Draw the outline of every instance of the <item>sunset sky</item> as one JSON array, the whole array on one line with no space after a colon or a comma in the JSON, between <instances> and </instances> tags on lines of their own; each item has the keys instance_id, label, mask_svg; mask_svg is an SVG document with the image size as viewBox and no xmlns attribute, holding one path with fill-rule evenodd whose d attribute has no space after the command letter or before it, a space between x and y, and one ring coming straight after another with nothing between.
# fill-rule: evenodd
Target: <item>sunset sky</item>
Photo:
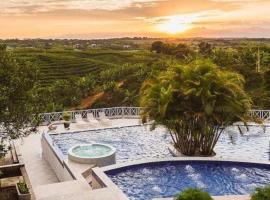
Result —
<instances>
[{"instance_id":1,"label":"sunset sky","mask_svg":"<svg viewBox=\"0 0 270 200\"><path fill-rule=\"evenodd\" d=\"M129 36L166 37L263 37L270 37L270 0L1 0L0 9L0 38L80 38L84 39L93 38L104 38Z\"/></svg>"}]
</instances>

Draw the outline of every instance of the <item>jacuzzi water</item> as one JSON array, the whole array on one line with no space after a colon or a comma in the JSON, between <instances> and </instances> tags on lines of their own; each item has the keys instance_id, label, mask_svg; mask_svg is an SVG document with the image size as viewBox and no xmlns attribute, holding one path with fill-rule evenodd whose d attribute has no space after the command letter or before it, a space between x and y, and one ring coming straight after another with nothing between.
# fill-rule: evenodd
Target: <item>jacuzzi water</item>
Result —
<instances>
[{"instance_id":1,"label":"jacuzzi water","mask_svg":"<svg viewBox=\"0 0 270 200\"><path fill-rule=\"evenodd\" d=\"M72 149L72 153L73 153L77 156L85 158L90 158L101 157L107 155L112 152L112 149L109 147L104 145L98 144L91 144L93 145L88 145L78 146Z\"/></svg>"},{"instance_id":2,"label":"jacuzzi water","mask_svg":"<svg viewBox=\"0 0 270 200\"><path fill-rule=\"evenodd\" d=\"M149 131L149 129L144 126L135 126L133 127L129 127L109 129L75 133L70 133L55 135L50 135L54 142L60 149L64 156L68 156L68 151L71 147L79 144L98 143L108 144L116 148L117 152L116 157L116 162L121 162L152 158L159 158L172 157L167 147L171 140L170 136L165 128L158 128L153 131ZM229 136L226 132L222 134L216 146L215 150L218 158L241 160L252 160L269 161L269 151L270 129L269 127L266 128L266 132L264 133L261 127L250 127L249 132L242 136L238 134Z\"/></svg>"},{"instance_id":3,"label":"jacuzzi water","mask_svg":"<svg viewBox=\"0 0 270 200\"><path fill-rule=\"evenodd\" d=\"M173 197L186 188L199 188L204 190L215 196L232 195L237 195L250 194L257 187L269 184L270 180L270 165L244 164L225 162L209 162L201 161L203 162L196 161L190 162L186 162L171 162L147 164L122 168L105 172L112 180L130 199L137 200L151 200L154 198L169 197Z\"/></svg>"}]
</instances>

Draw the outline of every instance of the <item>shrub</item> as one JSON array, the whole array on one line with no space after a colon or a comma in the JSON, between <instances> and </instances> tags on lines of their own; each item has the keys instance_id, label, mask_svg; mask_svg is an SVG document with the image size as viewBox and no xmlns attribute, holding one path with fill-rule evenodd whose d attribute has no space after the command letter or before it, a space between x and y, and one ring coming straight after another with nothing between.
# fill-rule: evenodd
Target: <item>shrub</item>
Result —
<instances>
[{"instance_id":1,"label":"shrub","mask_svg":"<svg viewBox=\"0 0 270 200\"><path fill-rule=\"evenodd\" d=\"M256 188L255 192L251 195L251 200L269 200L270 198L270 185L260 188Z\"/></svg>"},{"instance_id":2,"label":"shrub","mask_svg":"<svg viewBox=\"0 0 270 200\"><path fill-rule=\"evenodd\" d=\"M185 190L177 196L175 200L213 200L213 199L208 193L203 191L199 189L192 189L190 188Z\"/></svg>"},{"instance_id":3,"label":"shrub","mask_svg":"<svg viewBox=\"0 0 270 200\"><path fill-rule=\"evenodd\" d=\"M103 84L103 88L102 88L104 92L114 92L115 89L117 85L115 81L109 81L111 82L107 82Z\"/></svg>"},{"instance_id":4,"label":"shrub","mask_svg":"<svg viewBox=\"0 0 270 200\"><path fill-rule=\"evenodd\" d=\"M63 118L65 121L69 121L71 118L71 117L70 113L66 112L63 114Z\"/></svg>"},{"instance_id":5,"label":"shrub","mask_svg":"<svg viewBox=\"0 0 270 200\"><path fill-rule=\"evenodd\" d=\"M26 183L23 181L21 183L21 180L18 184L17 182L18 188L21 194L28 194L29 192L29 190Z\"/></svg>"}]
</instances>

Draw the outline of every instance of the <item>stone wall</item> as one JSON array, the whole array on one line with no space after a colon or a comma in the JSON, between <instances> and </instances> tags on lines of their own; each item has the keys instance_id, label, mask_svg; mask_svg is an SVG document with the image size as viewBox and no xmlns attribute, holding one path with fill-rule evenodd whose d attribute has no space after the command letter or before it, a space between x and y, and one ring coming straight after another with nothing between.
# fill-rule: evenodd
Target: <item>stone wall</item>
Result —
<instances>
[{"instance_id":1,"label":"stone wall","mask_svg":"<svg viewBox=\"0 0 270 200\"><path fill-rule=\"evenodd\" d=\"M64 161L59 158L59 157L50 145L48 141L46 141L46 138L42 137L41 143L42 147L42 155L44 159L48 162L55 173L57 177L60 181L61 182L74 180L75 179L72 175L70 171L65 164Z\"/></svg>"}]
</instances>

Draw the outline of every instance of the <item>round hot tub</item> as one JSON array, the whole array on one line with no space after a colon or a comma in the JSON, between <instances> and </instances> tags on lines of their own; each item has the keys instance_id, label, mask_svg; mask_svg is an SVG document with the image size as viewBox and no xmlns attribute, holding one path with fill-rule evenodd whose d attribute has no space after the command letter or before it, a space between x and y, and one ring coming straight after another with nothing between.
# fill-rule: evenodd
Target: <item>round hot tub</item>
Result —
<instances>
[{"instance_id":1,"label":"round hot tub","mask_svg":"<svg viewBox=\"0 0 270 200\"><path fill-rule=\"evenodd\" d=\"M109 145L97 143L92 143L94 144L83 144L77 145L69 149L68 154L69 161L70 160L78 163L85 164L94 164L100 167L115 164L116 160L115 156L116 150L115 148Z\"/></svg>"}]
</instances>

